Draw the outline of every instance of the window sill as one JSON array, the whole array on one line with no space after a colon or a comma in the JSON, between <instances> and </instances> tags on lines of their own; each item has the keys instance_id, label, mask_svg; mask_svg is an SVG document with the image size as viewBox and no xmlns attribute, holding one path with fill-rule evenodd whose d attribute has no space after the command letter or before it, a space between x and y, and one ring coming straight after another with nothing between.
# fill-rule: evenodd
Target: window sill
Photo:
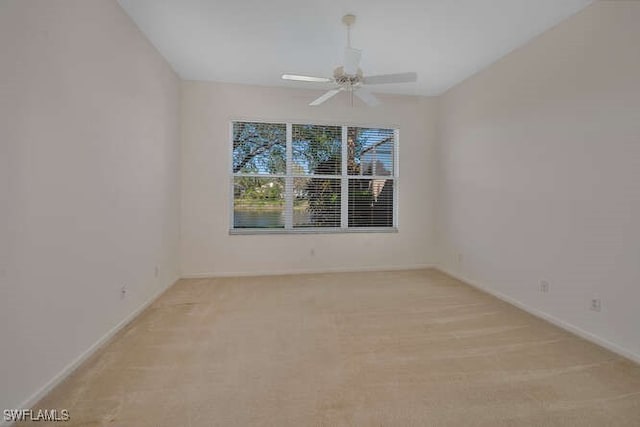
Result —
<instances>
[{"instance_id":1,"label":"window sill","mask_svg":"<svg viewBox=\"0 0 640 427\"><path fill-rule=\"evenodd\" d=\"M341 228L311 228L289 229L259 229L255 228L237 229L229 229L229 235L285 235L308 234L339 234L362 233L398 233L397 227L378 227L374 228L370 227L360 227L358 228L349 228L345 229Z\"/></svg>"}]
</instances>

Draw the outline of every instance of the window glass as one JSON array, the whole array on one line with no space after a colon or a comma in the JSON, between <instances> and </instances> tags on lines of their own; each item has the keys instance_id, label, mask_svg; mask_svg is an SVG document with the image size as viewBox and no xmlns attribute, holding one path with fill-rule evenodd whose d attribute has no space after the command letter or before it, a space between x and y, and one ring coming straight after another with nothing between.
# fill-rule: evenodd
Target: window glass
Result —
<instances>
[{"instance_id":1,"label":"window glass","mask_svg":"<svg viewBox=\"0 0 640 427\"><path fill-rule=\"evenodd\" d=\"M233 122L231 179L233 194L232 230L279 230L292 232L309 230L334 231L395 229L395 211L397 130L385 128L306 124Z\"/></svg>"}]
</instances>

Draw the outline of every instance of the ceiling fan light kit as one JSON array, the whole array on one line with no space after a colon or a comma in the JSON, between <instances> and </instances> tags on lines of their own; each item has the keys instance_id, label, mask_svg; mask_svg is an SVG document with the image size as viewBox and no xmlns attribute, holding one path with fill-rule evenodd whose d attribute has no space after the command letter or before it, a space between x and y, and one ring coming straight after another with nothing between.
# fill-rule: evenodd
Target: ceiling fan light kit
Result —
<instances>
[{"instance_id":1,"label":"ceiling fan light kit","mask_svg":"<svg viewBox=\"0 0 640 427\"><path fill-rule=\"evenodd\" d=\"M368 76L364 76L359 66L362 55L362 50L356 49L351 47L351 39L350 30L356 19L355 15L347 14L342 17L342 22L347 28L347 45L344 51L344 56L343 65L334 69L332 78L311 76L292 74L283 74L280 78L287 80L307 82L332 83L335 87L310 103L309 105L314 106L320 105L341 92L346 91L356 96L369 106L374 106L380 103L376 96L367 89L364 85L369 85L395 83L404 83L415 82L418 75L414 72Z\"/></svg>"}]
</instances>

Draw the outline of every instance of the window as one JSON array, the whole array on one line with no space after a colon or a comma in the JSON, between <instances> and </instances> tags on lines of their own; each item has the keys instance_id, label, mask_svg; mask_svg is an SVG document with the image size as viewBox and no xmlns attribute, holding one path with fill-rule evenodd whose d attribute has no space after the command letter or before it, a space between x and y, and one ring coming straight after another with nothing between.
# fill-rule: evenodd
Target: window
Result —
<instances>
[{"instance_id":1,"label":"window","mask_svg":"<svg viewBox=\"0 0 640 427\"><path fill-rule=\"evenodd\" d=\"M235 233L283 232L386 231L395 229L397 136L399 132L395 129L309 124L242 122L232 122L232 169L231 178L233 201L231 231Z\"/></svg>"}]
</instances>

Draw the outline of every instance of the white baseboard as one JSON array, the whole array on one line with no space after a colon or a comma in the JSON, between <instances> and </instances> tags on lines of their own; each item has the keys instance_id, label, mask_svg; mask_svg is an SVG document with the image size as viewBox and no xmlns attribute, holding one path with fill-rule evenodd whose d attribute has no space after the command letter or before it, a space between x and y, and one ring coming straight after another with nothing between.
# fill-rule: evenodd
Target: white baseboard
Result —
<instances>
[{"instance_id":1,"label":"white baseboard","mask_svg":"<svg viewBox=\"0 0 640 427\"><path fill-rule=\"evenodd\" d=\"M155 301L160 295L174 284L179 279L175 279L156 293L104 335L79 356L65 367L34 394L24 401L17 409L27 409L32 407L37 403L48 393L65 379L83 363L112 338L122 329L126 326ZM0 421L0 427L8 427L14 423L1 420Z\"/></svg>"},{"instance_id":2,"label":"white baseboard","mask_svg":"<svg viewBox=\"0 0 640 427\"><path fill-rule=\"evenodd\" d=\"M264 271L222 272L190 273L182 274L182 278L187 279L202 279L211 278L234 277L244 277L267 276L305 274L340 273L363 272L389 271L410 270L417 270L434 268L434 264L412 264L414 265L390 266L382 266L380 265L350 268L346 267L310 269L297 269Z\"/></svg>"},{"instance_id":3,"label":"white baseboard","mask_svg":"<svg viewBox=\"0 0 640 427\"><path fill-rule=\"evenodd\" d=\"M519 308L531 314L582 338L595 344L605 348L615 353L636 363L640 364L640 355L594 334L540 310L533 308L522 302L513 298L491 289L475 281L469 279L440 266L435 266L434 268L481 291L491 295L501 300Z\"/></svg>"}]
</instances>

